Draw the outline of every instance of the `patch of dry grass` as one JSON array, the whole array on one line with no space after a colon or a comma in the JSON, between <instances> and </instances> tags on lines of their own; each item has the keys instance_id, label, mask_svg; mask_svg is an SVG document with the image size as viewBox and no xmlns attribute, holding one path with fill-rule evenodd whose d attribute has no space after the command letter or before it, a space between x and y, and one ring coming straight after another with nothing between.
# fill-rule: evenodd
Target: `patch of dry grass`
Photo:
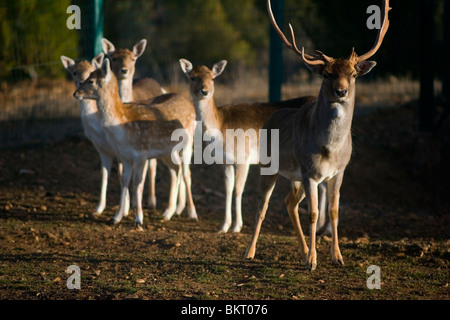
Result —
<instances>
[{"instance_id":1,"label":"patch of dry grass","mask_svg":"<svg viewBox=\"0 0 450 320\"><path fill-rule=\"evenodd\" d=\"M0 89L0 121L31 119L48 119L74 117L79 117L78 103L72 96L75 88L72 82L64 79L53 80L49 79L41 79L34 82L26 81L15 84L9 84L3 83ZM420 83L416 80L391 77L392 78L373 81L358 80L356 104L361 107L373 106L380 107L392 107L419 98ZM218 105L241 102L262 101L268 101L268 76L262 72L244 72L239 76L235 76L233 82L217 79L215 97ZM282 99L288 99L308 95L317 95L319 91L321 82L319 77L309 78L301 74L284 84L282 90ZM172 77L173 81L162 84L168 91L180 93L190 97L188 82L184 77ZM436 92L441 92L441 82L436 81L435 86Z\"/></svg>"}]
</instances>

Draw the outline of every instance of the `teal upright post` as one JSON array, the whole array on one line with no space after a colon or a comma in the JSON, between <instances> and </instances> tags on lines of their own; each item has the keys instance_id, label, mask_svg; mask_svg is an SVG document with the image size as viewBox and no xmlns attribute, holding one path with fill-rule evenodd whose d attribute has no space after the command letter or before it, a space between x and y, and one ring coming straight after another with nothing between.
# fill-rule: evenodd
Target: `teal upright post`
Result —
<instances>
[{"instance_id":1,"label":"teal upright post","mask_svg":"<svg viewBox=\"0 0 450 320\"><path fill-rule=\"evenodd\" d=\"M91 40L91 48L90 57L92 58L101 53L102 49L101 39L103 38L103 22L104 24L103 6L104 0L89 0L92 1L92 15L91 20L93 30L92 31L93 38Z\"/></svg>"},{"instance_id":2,"label":"teal upright post","mask_svg":"<svg viewBox=\"0 0 450 320\"><path fill-rule=\"evenodd\" d=\"M282 42L277 34L270 24L270 36L269 79L269 101L272 102L281 100L281 91L283 75L283 61L282 56L283 46ZM277 0L272 2L272 10L275 18L279 26L283 26L284 22L284 0Z\"/></svg>"},{"instance_id":3,"label":"teal upright post","mask_svg":"<svg viewBox=\"0 0 450 320\"><path fill-rule=\"evenodd\" d=\"M85 16L84 20L86 24L82 26L82 39L81 43L83 48L84 55L87 59L91 59L97 55L102 52L101 40L103 37L103 22L104 24L103 8L104 0L85 0L85 6L82 10L82 16Z\"/></svg>"},{"instance_id":4,"label":"teal upright post","mask_svg":"<svg viewBox=\"0 0 450 320\"><path fill-rule=\"evenodd\" d=\"M104 12L103 8L104 2L104 0L92 0L94 3L94 22L95 30L94 28L93 50L93 57L101 53L102 52L102 48L101 39L103 38Z\"/></svg>"}]
</instances>

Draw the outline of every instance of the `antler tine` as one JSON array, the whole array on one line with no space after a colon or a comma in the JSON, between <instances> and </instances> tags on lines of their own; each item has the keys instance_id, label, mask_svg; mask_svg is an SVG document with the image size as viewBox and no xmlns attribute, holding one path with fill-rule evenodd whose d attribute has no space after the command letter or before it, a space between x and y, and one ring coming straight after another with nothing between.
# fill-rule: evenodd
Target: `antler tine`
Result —
<instances>
[{"instance_id":1,"label":"antler tine","mask_svg":"<svg viewBox=\"0 0 450 320\"><path fill-rule=\"evenodd\" d=\"M291 32L292 46L293 47L292 50L293 50L299 55L303 58L304 56L307 56L309 60L310 59L314 59L315 58L311 56L306 54L306 55L304 53L304 48L300 51L297 46L296 43L294 31L292 26L289 22L290 34Z\"/></svg>"},{"instance_id":2,"label":"antler tine","mask_svg":"<svg viewBox=\"0 0 450 320\"><path fill-rule=\"evenodd\" d=\"M270 0L267 0L267 9L271 24L283 42L287 47L295 52L299 55L301 56L301 52L298 51L288 40L285 36L284 34L278 26L274 16L271 8L271 4Z\"/></svg>"},{"instance_id":3,"label":"antler tine","mask_svg":"<svg viewBox=\"0 0 450 320\"><path fill-rule=\"evenodd\" d=\"M324 65L326 64L325 60L329 62L329 61L324 58L325 56L326 58L325 54L324 57L321 56L318 58L310 56L309 57L309 58L305 56L304 52L304 48L302 46L302 58L304 61L306 63L311 66L312 65ZM310 61L311 57L313 58L312 61L311 59Z\"/></svg>"},{"instance_id":4,"label":"antler tine","mask_svg":"<svg viewBox=\"0 0 450 320\"><path fill-rule=\"evenodd\" d=\"M326 55L322 52L318 50L316 50L316 52L321 58L322 59L328 62L330 62L334 59Z\"/></svg>"},{"instance_id":5,"label":"antler tine","mask_svg":"<svg viewBox=\"0 0 450 320\"><path fill-rule=\"evenodd\" d=\"M310 55L306 54L304 54L304 50L300 51L296 45L295 36L292 25L290 24L289 24L292 41L292 45L289 41L285 36L284 34L278 26L272 11L271 6L271 1L267 0L267 9L271 24L285 45L290 49L294 51L297 55L301 56L304 60L306 62L310 64L321 64L325 62L318 59L319 63L315 62L316 58ZM310 59L314 60L312 61L308 60Z\"/></svg>"},{"instance_id":6,"label":"antler tine","mask_svg":"<svg viewBox=\"0 0 450 320\"><path fill-rule=\"evenodd\" d=\"M363 55L357 58L357 62L361 62L366 60L373 56L378 50L382 43L389 26L389 21L388 14L391 9L392 9L389 5L389 0L385 0L384 3L383 10L384 8L384 15L382 28L380 29L378 33L377 38L373 47L370 51Z\"/></svg>"}]
</instances>

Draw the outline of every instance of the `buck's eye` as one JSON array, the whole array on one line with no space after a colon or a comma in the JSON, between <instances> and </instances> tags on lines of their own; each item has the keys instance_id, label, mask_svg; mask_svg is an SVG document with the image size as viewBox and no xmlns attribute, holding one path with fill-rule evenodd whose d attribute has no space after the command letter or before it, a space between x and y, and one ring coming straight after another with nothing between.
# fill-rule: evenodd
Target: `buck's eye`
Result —
<instances>
[{"instance_id":1,"label":"buck's eye","mask_svg":"<svg viewBox=\"0 0 450 320\"><path fill-rule=\"evenodd\" d=\"M77 74L77 72L73 72L73 75L76 76Z\"/></svg>"},{"instance_id":2,"label":"buck's eye","mask_svg":"<svg viewBox=\"0 0 450 320\"><path fill-rule=\"evenodd\" d=\"M89 80L88 82L89 84L93 84L95 82L93 80Z\"/></svg>"}]
</instances>

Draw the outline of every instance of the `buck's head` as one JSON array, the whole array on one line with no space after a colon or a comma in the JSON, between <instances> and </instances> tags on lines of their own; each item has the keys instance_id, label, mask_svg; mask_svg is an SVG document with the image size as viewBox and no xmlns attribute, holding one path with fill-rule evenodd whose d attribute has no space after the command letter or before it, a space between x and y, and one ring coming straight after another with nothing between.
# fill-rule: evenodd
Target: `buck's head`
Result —
<instances>
[{"instance_id":1,"label":"buck's head","mask_svg":"<svg viewBox=\"0 0 450 320\"><path fill-rule=\"evenodd\" d=\"M104 37L101 41L103 50L108 57L111 61L111 68L118 80L133 79L134 76L136 60L142 55L146 48L147 40L143 39L134 45L133 50L125 49L116 49L114 45Z\"/></svg>"},{"instance_id":2,"label":"buck's head","mask_svg":"<svg viewBox=\"0 0 450 320\"><path fill-rule=\"evenodd\" d=\"M348 59L339 58L337 59L329 58L329 60L324 60L325 64L315 65L310 65L307 63L308 67L323 78L322 86L322 90L326 97L331 101L343 102L353 97L354 97L355 85L355 81L357 77L368 73L377 64L373 61L363 61L359 62L350 58Z\"/></svg>"},{"instance_id":3,"label":"buck's head","mask_svg":"<svg viewBox=\"0 0 450 320\"><path fill-rule=\"evenodd\" d=\"M90 99L94 100L98 100L102 97L107 97L111 96L114 91L118 94L118 88L117 81L110 67L110 63L108 59L104 59L101 67L93 71L87 79L81 83L77 90L74 93L74 97L79 100Z\"/></svg>"},{"instance_id":4,"label":"buck's head","mask_svg":"<svg viewBox=\"0 0 450 320\"><path fill-rule=\"evenodd\" d=\"M73 81L77 88L78 88L83 81L85 81L96 68L95 64L100 65L102 64L104 58L104 54L100 52L100 54L90 61L84 60L76 63L73 59L63 56L60 57L62 63L64 67L71 75Z\"/></svg>"},{"instance_id":5,"label":"buck's head","mask_svg":"<svg viewBox=\"0 0 450 320\"><path fill-rule=\"evenodd\" d=\"M191 94L194 100L199 100L208 99L212 97L214 93L214 79L222 73L227 65L227 61L223 60L217 63L210 69L205 66L193 66L191 62L185 59L179 59L181 68L187 77L189 81Z\"/></svg>"},{"instance_id":6,"label":"buck's head","mask_svg":"<svg viewBox=\"0 0 450 320\"><path fill-rule=\"evenodd\" d=\"M286 46L300 56L309 69L322 76L323 80L322 87L322 91L329 100L342 102L354 97L355 83L355 79L359 76L367 74L376 65L375 61L366 61L377 52L383 40L389 26L388 13L391 8L389 6L389 0L384 0L384 16L382 28L380 29L375 43L372 49L362 56L358 56L353 48L349 58L332 58L319 51L312 55L305 54L304 49L299 50L296 44L294 32L292 27L289 23L292 43L290 43L278 26L272 13L270 0L267 0L267 8L271 24Z\"/></svg>"}]
</instances>

